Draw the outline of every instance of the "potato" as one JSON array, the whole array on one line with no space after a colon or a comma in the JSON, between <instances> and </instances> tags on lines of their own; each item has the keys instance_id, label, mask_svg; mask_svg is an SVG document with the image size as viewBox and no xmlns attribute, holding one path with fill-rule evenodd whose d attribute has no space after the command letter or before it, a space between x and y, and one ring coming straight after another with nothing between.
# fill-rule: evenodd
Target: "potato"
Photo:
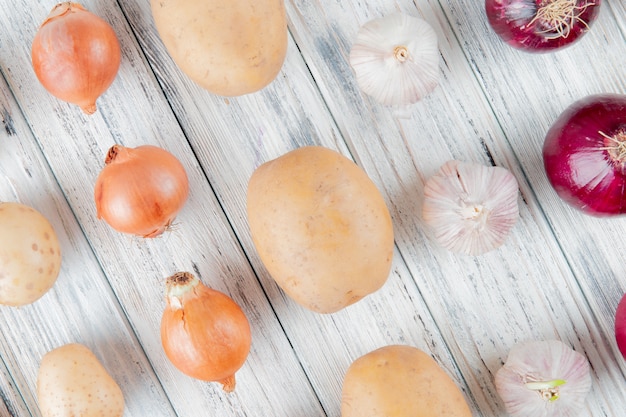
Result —
<instances>
[{"instance_id":1,"label":"potato","mask_svg":"<svg viewBox=\"0 0 626 417\"><path fill-rule=\"evenodd\" d=\"M32 303L44 295L55 283L59 274L62 260L60 245L53 227L44 216L33 208L19 203L8 202L0 203L0 304L15 306L20 306Z\"/></svg>"},{"instance_id":2,"label":"potato","mask_svg":"<svg viewBox=\"0 0 626 417\"><path fill-rule=\"evenodd\" d=\"M259 90L273 81L281 69L287 50L287 26L285 9L283 0L239 0L235 1L213 0L151 0L152 14L159 34L170 55L183 72L205 89L215 94L225 96L238 96Z\"/></svg>"},{"instance_id":3,"label":"potato","mask_svg":"<svg viewBox=\"0 0 626 417\"><path fill-rule=\"evenodd\" d=\"M124 412L124 400L122 391L89 348L81 344L71 343L57 348L49 352L42 358L37 379L37 395L40 409L44 417L121 417Z\"/></svg>"},{"instance_id":4,"label":"potato","mask_svg":"<svg viewBox=\"0 0 626 417\"><path fill-rule=\"evenodd\" d=\"M375 185L357 165L337 152L323 147L310 146L296 149L258 167L249 180L247 195L247 212L251 235L259 256L272 277L287 294L302 306L319 313L335 312L378 290L386 281L390 271L393 253L393 232L392 221L385 202Z\"/></svg>"},{"instance_id":5,"label":"potato","mask_svg":"<svg viewBox=\"0 0 626 417\"><path fill-rule=\"evenodd\" d=\"M461 392L451 379L428 354L414 347L402 345L390 345L375 350L355 360L348 369L343 382L341 409L341 417L472 417L471 412Z\"/></svg>"}]
</instances>

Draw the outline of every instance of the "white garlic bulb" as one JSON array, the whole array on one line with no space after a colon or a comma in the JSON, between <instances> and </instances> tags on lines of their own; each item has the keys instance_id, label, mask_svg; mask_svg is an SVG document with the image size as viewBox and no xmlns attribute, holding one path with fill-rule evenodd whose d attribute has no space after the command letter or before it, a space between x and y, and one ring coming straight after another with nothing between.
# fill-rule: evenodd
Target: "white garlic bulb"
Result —
<instances>
[{"instance_id":1,"label":"white garlic bulb","mask_svg":"<svg viewBox=\"0 0 626 417\"><path fill-rule=\"evenodd\" d=\"M511 350L504 366L498 370L495 376L495 385L498 393L504 402L507 412L513 417L573 417L581 414L586 396L591 388L590 366L586 358L560 341L552 340L523 343L516 346Z\"/></svg>"},{"instance_id":2,"label":"white garlic bulb","mask_svg":"<svg viewBox=\"0 0 626 417\"><path fill-rule=\"evenodd\" d=\"M451 251L471 255L479 255L494 249L503 244L507 236L519 217L518 204L518 185L514 176L504 168L462 162L451 160L444 164L437 173L426 182L424 190L423 220L429 225L436 241L443 247Z\"/></svg>"},{"instance_id":3,"label":"white garlic bulb","mask_svg":"<svg viewBox=\"0 0 626 417\"><path fill-rule=\"evenodd\" d=\"M349 58L350 64L354 71L360 89L384 105L397 105L402 106L415 103L435 89L439 81L439 53L436 34L432 27L424 20L401 13L395 13L385 17L369 21L360 28L356 40L351 49Z\"/></svg>"}]
</instances>

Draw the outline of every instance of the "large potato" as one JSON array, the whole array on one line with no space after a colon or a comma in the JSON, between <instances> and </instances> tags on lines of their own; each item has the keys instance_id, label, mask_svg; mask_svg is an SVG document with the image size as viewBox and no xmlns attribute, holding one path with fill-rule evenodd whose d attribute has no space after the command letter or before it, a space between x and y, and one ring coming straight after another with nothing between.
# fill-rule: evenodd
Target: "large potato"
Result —
<instances>
[{"instance_id":1,"label":"large potato","mask_svg":"<svg viewBox=\"0 0 626 417\"><path fill-rule=\"evenodd\" d=\"M379 289L385 282L389 274L393 252L393 230L391 218L384 200L375 185L357 165L337 152L326 148L311 146L297 149L258 167L250 178L247 195L247 213L252 238L261 259L270 274L285 292L304 307L320 313L336 312Z\"/></svg>"},{"instance_id":2,"label":"large potato","mask_svg":"<svg viewBox=\"0 0 626 417\"><path fill-rule=\"evenodd\" d=\"M122 392L119 387L89 348L81 344L71 343L57 348L49 352L42 358L37 379L37 395L40 409L43 417L121 417L124 412L124 400Z\"/></svg>"},{"instance_id":3,"label":"large potato","mask_svg":"<svg viewBox=\"0 0 626 417\"><path fill-rule=\"evenodd\" d=\"M33 208L19 203L9 202L4 203L0 202L0 304L15 306L20 306L32 303L44 295L55 283L59 274L62 260L60 245L53 227L43 215Z\"/></svg>"},{"instance_id":4,"label":"large potato","mask_svg":"<svg viewBox=\"0 0 626 417\"><path fill-rule=\"evenodd\" d=\"M283 0L151 0L151 9L158 32L169 53L178 66L194 81L212 93L224 96L238 96L256 91L268 85L278 74L285 58L287 47L287 23Z\"/></svg>"},{"instance_id":5,"label":"large potato","mask_svg":"<svg viewBox=\"0 0 626 417\"><path fill-rule=\"evenodd\" d=\"M389 345L371 352L355 360L348 369L343 382L341 410L341 417L472 417L471 412L461 392L451 379L429 355L414 347L401 345Z\"/></svg>"}]
</instances>

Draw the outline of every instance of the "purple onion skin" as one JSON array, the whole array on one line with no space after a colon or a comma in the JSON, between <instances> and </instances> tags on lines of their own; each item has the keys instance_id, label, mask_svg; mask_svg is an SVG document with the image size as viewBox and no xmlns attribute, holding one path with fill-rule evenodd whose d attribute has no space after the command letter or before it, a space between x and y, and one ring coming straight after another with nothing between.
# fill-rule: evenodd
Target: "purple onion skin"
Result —
<instances>
[{"instance_id":1,"label":"purple onion skin","mask_svg":"<svg viewBox=\"0 0 626 417\"><path fill-rule=\"evenodd\" d=\"M608 150L609 146L615 147L616 143L606 137L619 137L626 142L626 95L610 94L590 95L574 103L560 115L547 132L543 147L544 167L550 182L560 198L575 208L587 214L600 217L616 216L626 213L626 154L617 157L618 150ZM626 149L624 142L622 150Z\"/></svg>"},{"instance_id":2,"label":"purple onion skin","mask_svg":"<svg viewBox=\"0 0 626 417\"><path fill-rule=\"evenodd\" d=\"M539 9L542 5L553 3L559 0L485 0L485 8L489 23L499 37L511 46L528 52L543 53L554 51L570 45L582 37L589 29L596 19L600 9L601 0L569 0L569 2L574 1L577 8L573 10L574 19L568 19L566 24L570 31L566 34L560 35L536 17Z\"/></svg>"},{"instance_id":3,"label":"purple onion skin","mask_svg":"<svg viewBox=\"0 0 626 417\"><path fill-rule=\"evenodd\" d=\"M626 360L626 293L624 295L619 303L616 311L615 320L615 335L617 344L620 351Z\"/></svg>"}]
</instances>

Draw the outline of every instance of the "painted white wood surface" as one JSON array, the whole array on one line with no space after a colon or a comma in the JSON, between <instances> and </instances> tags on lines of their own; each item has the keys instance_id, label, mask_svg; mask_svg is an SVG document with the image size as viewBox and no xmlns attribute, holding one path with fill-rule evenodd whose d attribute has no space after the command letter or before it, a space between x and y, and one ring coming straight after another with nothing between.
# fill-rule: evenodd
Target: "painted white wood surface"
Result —
<instances>
[{"instance_id":1,"label":"painted white wood surface","mask_svg":"<svg viewBox=\"0 0 626 417\"><path fill-rule=\"evenodd\" d=\"M29 203L47 216L59 234L64 251L63 269L55 287L35 304L17 309L0 306L0 416L39 416L34 384L41 356L53 347L75 340L89 345L124 389L128 416L338 416L343 376L352 359L389 343L409 343L430 353L461 387L475 416L506 416L493 384L493 376L515 343L532 339L560 339L587 356L592 366L594 384L582 415L619 417L626 411L626 366L613 340L613 313L625 289L626 219L592 219L562 204L546 181L541 159L542 138L552 121L573 100L595 92L626 93L626 7L621 0L606 1L592 31L570 48L548 55L532 55L506 47L488 28L481 0L355 1L286 1L290 35L287 59L276 81L258 93L231 99L214 96L193 84L171 61L154 28L148 1L84 1L83 5L112 24L123 47L122 67L113 85L98 101L98 112L90 117L49 95L39 84L30 66L30 41L55 2L0 2L0 115L4 125L0 132L0 200ZM393 270L385 287L342 312L323 316L303 309L284 295L262 266L250 239L245 216L245 192L249 175L261 163L307 143L328 146L354 159L380 188L392 213L396 238ZM224 394L218 385L192 380L176 371L162 353L159 331L165 277L179 270L195 271L206 284L229 294L243 307L253 327L251 356L238 374L235 394ZM449 159L491 163L511 169L520 183L520 219L503 248L479 257L457 256L434 245L420 217L424 181ZM191 182L191 198L178 218L176 230L157 240L143 240L120 235L95 217L92 189L108 148L116 142L129 147L149 143L171 150L186 166ZM438 89L403 115L381 106L359 92L346 58L360 24L398 10L429 20L440 41L442 79Z\"/></svg>"}]
</instances>

